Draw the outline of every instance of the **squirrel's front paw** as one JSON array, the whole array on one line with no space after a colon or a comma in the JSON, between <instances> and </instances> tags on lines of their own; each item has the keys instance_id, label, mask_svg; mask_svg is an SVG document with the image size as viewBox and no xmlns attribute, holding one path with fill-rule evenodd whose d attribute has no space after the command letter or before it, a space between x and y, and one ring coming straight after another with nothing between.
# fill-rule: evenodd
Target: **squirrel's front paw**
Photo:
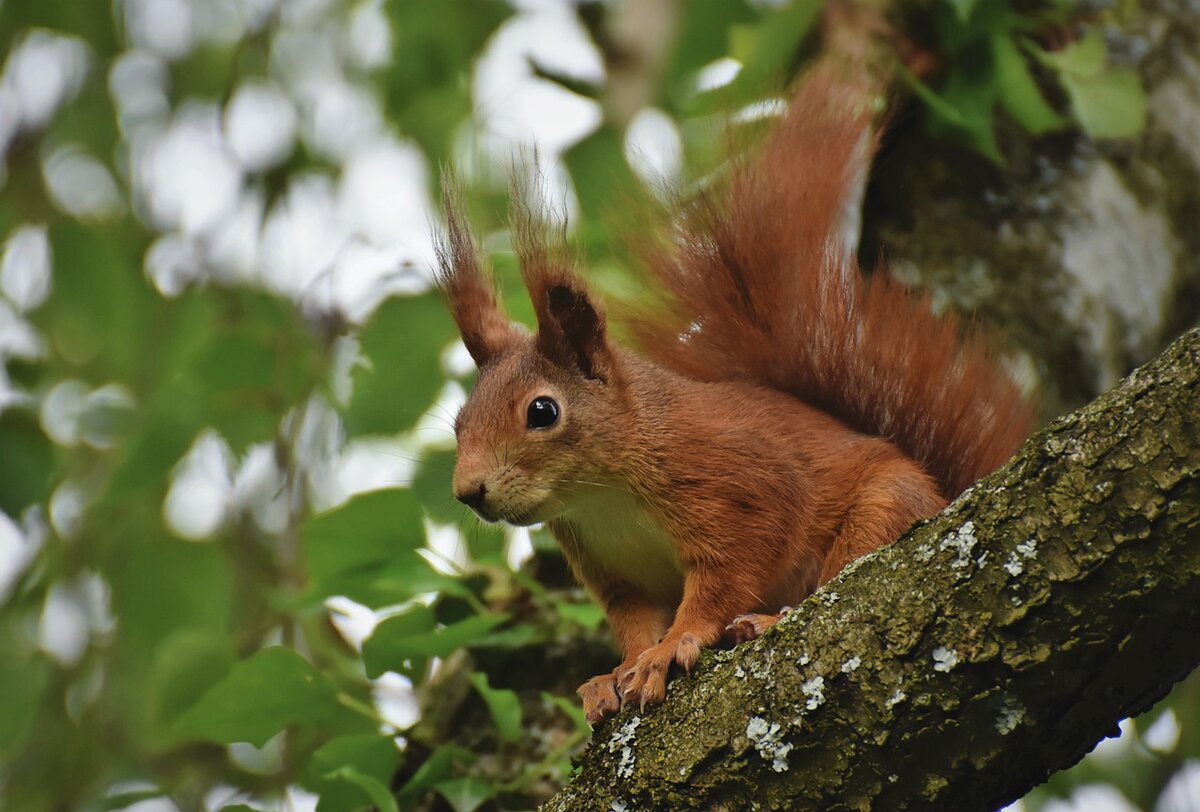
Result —
<instances>
[{"instance_id":1,"label":"squirrel's front paw","mask_svg":"<svg viewBox=\"0 0 1200 812\"><path fill-rule=\"evenodd\" d=\"M590 679L577 689L577 695L581 698L585 717L589 723L594 724L600 721L606 716L614 714L620 710L621 704L617 694L615 673L607 673Z\"/></svg>"},{"instance_id":2,"label":"squirrel's front paw","mask_svg":"<svg viewBox=\"0 0 1200 812\"><path fill-rule=\"evenodd\" d=\"M636 703L642 711L646 705L661 702L665 696L668 671L672 662L677 662L687 670L696 662L701 648L698 638L690 633L685 633L676 638L668 638L643 652L632 666L623 672L618 668L618 686L622 704Z\"/></svg>"}]
</instances>

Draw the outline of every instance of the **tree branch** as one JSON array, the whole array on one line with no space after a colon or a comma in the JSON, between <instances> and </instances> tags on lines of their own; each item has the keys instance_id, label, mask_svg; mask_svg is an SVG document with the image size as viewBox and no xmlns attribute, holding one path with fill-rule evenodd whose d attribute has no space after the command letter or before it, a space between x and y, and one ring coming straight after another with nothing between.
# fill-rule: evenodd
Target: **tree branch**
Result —
<instances>
[{"instance_id":1,"label":"tree branch","mask_svg":"<svg viewBox=\"0 0 1200 812\"><path fill-rule=\"evenodd\" d=\"M1013 461L894 544L854 564L755 643L707 655L691 676L673 680L665 704L639 715L630 709L599 727L575 779L543 807L547 810L738 809L849 809L921 807L992 810L1017 798L1052 773L1074 763L1124 717L1143 711L1200 662L1200 330L1193 330L1097 401L1054 422L1030 441Z\"/></svg>"}]
</instances>

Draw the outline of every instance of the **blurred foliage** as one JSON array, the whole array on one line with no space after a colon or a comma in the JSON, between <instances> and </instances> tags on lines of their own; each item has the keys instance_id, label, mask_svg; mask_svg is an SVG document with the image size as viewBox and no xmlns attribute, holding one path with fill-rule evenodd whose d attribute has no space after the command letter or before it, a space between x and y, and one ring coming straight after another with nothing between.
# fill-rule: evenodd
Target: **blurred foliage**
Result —
<instances>
[{"instance_id":1,"label":"blurred foliage","mask_svg":"<svg viewBox=\"0 0 1200 812\"><path fill-rule=\"evenodd\" d=\"M476 526L447 496L453 459L436 402L448 383L468 384L445 359L454 327L430 293L382 297L360 319L342 303L314 305L310 290L283 291L255 272L238 276L220 268L210 234L178 226L197 260L172 284L148 271L166 227L134 171L134 152L165 130L171 114L198 100L228 109L236 89L252 79L286 84L283 66L312 62L374 98L395 133L416 143L428 166L463 158L457 147L474 114L470 78L480 55L517 11L505 2L133 2L6 0L0 4L0 45L6 56L5 93L15 87L11 55L50 34L84 45L86 67L54 115L6 128L0 237L11 241L22 225L44 226L53 286L44 302L15 295L20 285L0 273L0 615L0 806L8 810L119 809L156 800L184 809L290 808L316 796L318 810L528 809L560 785L589 733L570 689L612 661L597 609L573 588L543 531L533 533L533 558L521 571L508 567L504 532ZM1141 127L1143 101L1133 72L1110 66L1095 28L1054 48L1049 33L1073 24L1069 7L1018 11L1005 0L948 0L933 15L938 74L911 84L929 108L933 125L998 160L994 117L998 108L1034 135L1077 124L1092 137L1122 137ZM713 114L757 100L774 79L795 67L822 10L811 0L783 7L731 0L688 6L648 96L679 126L686 166L711 166L724 147ZM562 153L580 211L574 228L593 254L619 274L619 251L606 218L615 200L646 193L628 157L621 125L608 120ZM1186 753L1198 754L1195 682L1169 702L1184 731L1178 745L1157 753L1138 747L1117 767L1086 761L1030 801L1089 780L1113 781L1146 808ZM277 165L246 169L244 187L276 211L296 184L336 174L345 159L302 125L300 140ZM412 476L351 497L329 498L330 467L351 445L399 436ZM74 213L50 190L50 159L63 144L80 147L111 177L120 198L106 208ZM469 191L513 315L530 318L502 225L504 187L478 172ZM156 10L150 25L206 21L218 34L149 54L129 16L139 8ZM203 447L224 467L225 490L198 504L187 474ZM603 59L613 57L605 4L583 3L575 9ZM344 597L377 612L374 630L362 643L337 628ZM146 89L136 110L113 89L139 69L153 74L166 108ZM697 71L727 56L744 67L727 85L698 91ZM534 63L532 75L582 95L603 99L603 87ZM350 46L357 26L387 34L385 59L373 61ZM464 545L460 557L434 551L428 528L457 526ZM385 711L388 684L420 713ZM334 114L334 132L354 123Z\"/></svg>"},{"instance_id":2,"label":"blurred foliage","mask_svg":"<svg viewBox=\"0 0 1200 812\"><path fill-rule=\"evenodd\" d=\"M1028 133L1037 136L1076 125L1091 138L1125 138L1137 134L1144 124L1145 98L1135 70L1111 65L1100 28L1093 26L1080 31L1073 0L1055 0L1030 10L1008 0L945 0L936 4L931 25L937 54L944 62L935 90L908 72L909 84L928 109L932 131L956 137L995 162L1004 162L996 134L997 111L1002 111Z\"/></svg>"}]
</instances>

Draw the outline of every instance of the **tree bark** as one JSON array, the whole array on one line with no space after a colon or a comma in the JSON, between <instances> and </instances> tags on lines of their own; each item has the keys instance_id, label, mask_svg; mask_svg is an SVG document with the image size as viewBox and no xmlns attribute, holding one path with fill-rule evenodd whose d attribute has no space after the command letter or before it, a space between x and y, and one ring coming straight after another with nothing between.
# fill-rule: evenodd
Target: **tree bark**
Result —
<instances>
[{"instance_id":1,"label":"tree bark","mask_svg":"<svg viewBox=\"0 0 1200 812\"><path fill-rule=\"evenodd\" d=\"M1200 5L1169 0L1139 0L1095 25L1104 34L1112 64L1136 68L1146 92L1146 129L1135 138L1098 142L1071 130L1034 138L1001 115L999 136L1006 162L1002 168L948 140L931 138L918 115L895 114L882 154L876 160L865 210L864 266L870 267L883 255L892 273L960 312L975 314L993 332L1005 333L1016 372L1038 383L1047 417L1077 407L1112 387L1125 372L1155 356L1174 336L1200 322L1200 229L1195 228L1200 198ZM917 33L930 31L928 0L893 0L901 29Z\"/></svg>"},{"instance_id":2,"label":"tree bark","mask_svg":"<svg viewBox=\"0 0 1200 812\"><path fill-rule=\"evenodd\" d=\"M576 778L544 806L544 810L817 809L938 808L989 812L1021 796L1053 772L1073 764L1123 718L1145 709L1200 663L1200 330L1195 329L1093 403L1052 423L1028 442L1016 458L896 543L854 564L755 643L706 655L690 676L675 676L664 704L639 714L633 707L596 728Z\"/></svg>"}]
</instances>

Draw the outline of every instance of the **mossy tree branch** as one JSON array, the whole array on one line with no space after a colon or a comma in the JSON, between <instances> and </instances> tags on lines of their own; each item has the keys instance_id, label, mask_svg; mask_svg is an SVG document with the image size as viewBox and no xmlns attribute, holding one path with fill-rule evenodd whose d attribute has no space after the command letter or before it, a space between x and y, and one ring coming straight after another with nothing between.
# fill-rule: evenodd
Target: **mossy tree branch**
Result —
<instances>
[{"instance_id":1,"label":"mossy tree branch","mask_svg":"<svg viewBox=\"0 0 1200 812\"><path fill-rule=\"evenodd\" d=\"M1054 422L1030 441L1014 460L895 544L859 562L821 590L760 640L727 652L709 653L691 676L676 678L663 705L638 715L632 708L598 728L576 778L543 808L549 810L938 808L993 811L1083 755L1122 718L1145 709L1200 663L1200 330L1193 330L1097 401Z\"/></svg>"}]
</instances>

